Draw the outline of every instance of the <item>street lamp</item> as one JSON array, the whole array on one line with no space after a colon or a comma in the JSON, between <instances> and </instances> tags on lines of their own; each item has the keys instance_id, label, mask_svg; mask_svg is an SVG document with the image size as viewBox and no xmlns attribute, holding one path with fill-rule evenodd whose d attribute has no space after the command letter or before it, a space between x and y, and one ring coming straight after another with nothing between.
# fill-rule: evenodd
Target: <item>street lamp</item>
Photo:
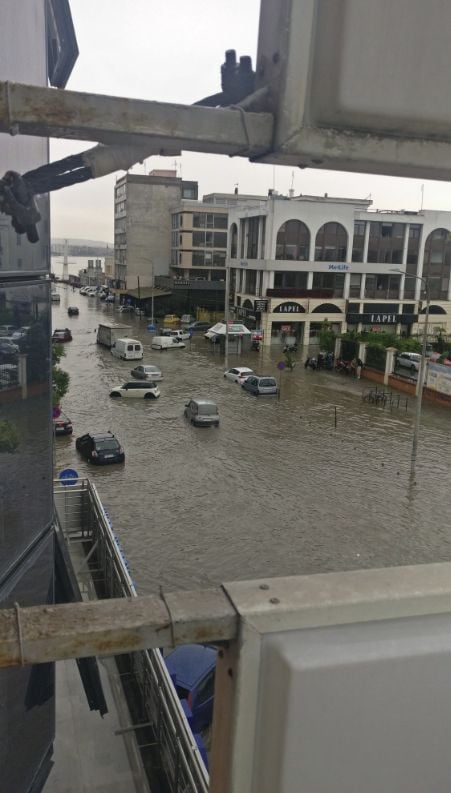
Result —
<instances>
[{"instance_id":1,"label":"street lamp","mask_svg":"<svg viewBox=\"0 0 451 793\"><path fill-rule=\"evenodd\" d=\"M430 290L428 277L408 274L399 269L393 269L390 271L400 273L407 278L412 278L422 282L426 295L426 302L425 319L423 329L422 349L417 386L417 400L413 435L410 477L411 483L414 483L415 479L416 462L421 416L423 391L426 367L426 352L428 333L429 312L430 306Z\"/></svg>"}]
</instances>

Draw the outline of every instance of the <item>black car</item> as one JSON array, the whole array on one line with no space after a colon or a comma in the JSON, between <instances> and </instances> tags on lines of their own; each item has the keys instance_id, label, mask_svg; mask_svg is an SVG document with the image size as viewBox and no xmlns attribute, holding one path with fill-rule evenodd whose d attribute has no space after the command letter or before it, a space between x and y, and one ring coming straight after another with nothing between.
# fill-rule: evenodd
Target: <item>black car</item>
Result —
<instances>
[{"instance_id":1,"label":"black car","mask_svg":"<svg viewBox=\"0 0 451 793\"><path fill-rule=\"evenodd\" d=\"M200 331L209 330L212 325L212 323L204 321L196 321L188 326L187 329L189 331L194 331L192 332Z\"/></svg>"},{"instance_id":2,"label":"black car","mask_svg":"<svg viewBox=\"0 0 451 793\"><path fill-rule=\"evenodd\" d=\"M124 452L117 438L110 432L102 433L88 433L76 439L76 448L83 457L94 464L100 465L124 462L125 458Z\"/></svg>"},{"instance_id":3,"label":"black car","mask_svg":"<svg viewBox=\"0 0 451 793\"><path fill-rule=\"evenodd\" d=\"M76 306L69 306L67 311L69 316L78 316L79 314L79 308Z\"/></svg>"},{"instance_id":4,"label":"black car","mask_svg":"<svg viewBox=\"0 0 451 793\"><path fill-rule=\"evenodd\" d=\"M65 435L72 434L73 428L71 420L61 411L58 416L54 416L53 420L53 424L54 430L55 435Z\"/></svg>"}]
</instances>

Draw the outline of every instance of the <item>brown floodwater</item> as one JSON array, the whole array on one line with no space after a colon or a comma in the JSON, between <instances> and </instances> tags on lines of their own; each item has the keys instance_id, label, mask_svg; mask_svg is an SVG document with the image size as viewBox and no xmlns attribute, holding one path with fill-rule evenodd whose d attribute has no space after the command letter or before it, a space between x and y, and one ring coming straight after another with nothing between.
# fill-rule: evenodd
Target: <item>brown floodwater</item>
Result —
<instances>
[{"instance_id":1,"label":"brown floodwater","mask_svg":"<svg viewBox=\"0 0 451 793\"><path fill-rule=\"evenodd\" d=\"M369 382L354 381L336 373L305 371L300 359L294 371L282 373L281 398L252 396L223 378L224 360L201 335L182 351L152 352L146 323L60 285L61 304L52 307L53 327L70 327L74 338L61 365L70 372L71 382L63 407L74 423L74 436L56 438L55 471L74 466L81 476L89 476L95 484L121 542L135 582L141 593L206 586L232 580L451 560L450 411L424 404L415 487L408 485L415 399L410 399L407 410L386 410L363 402L361 396ZM127 380L135 363L120 361L96 343L96 327L101 320L117 320L132 325L132 335L144 342L144 363L159 364L164 376L159 400L111 400L109 388ZM82 461L75 449L75 437L89 431L113 430L126 450L126 464L99 468ZM195 429L183 417L184 403L195 395L217 400L221 421L219 429ZM248 365L260 374L276 374L282 351L273 349L230 359L230 365ZM79 305L79 317L67 317L67 305Z\"/></svg>"}]
</instances>

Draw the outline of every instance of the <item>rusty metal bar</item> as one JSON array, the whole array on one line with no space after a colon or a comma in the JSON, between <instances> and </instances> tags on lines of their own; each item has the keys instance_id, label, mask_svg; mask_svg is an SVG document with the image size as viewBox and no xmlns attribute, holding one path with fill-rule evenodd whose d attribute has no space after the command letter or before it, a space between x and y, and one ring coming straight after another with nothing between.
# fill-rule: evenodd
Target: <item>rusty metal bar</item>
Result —
<instances>
[{"instance_id":1,"label":"rusty metal bar","mask_svg":"<svg viewBox=\"0 0 451 793\"><path fill-rule=\"evenodd\" d=\"M155 596L113 599L71 604L27 607L0 610L0 668L91 656L111 656L151 648L171 647L177 644L193 642L216 642L230 640L236 637L238 622L236 613L222 589L212 589L195 592L172 593L163 600Z\"/></svg>"},{"instance_id":2,"label":"rusty metal bar","mask_svg":"<svg viewBox=\"0 0 451 793\"><path fill-rule=\"evenodd\" d=\"M101 95L27 85L0 80L0 132L93 141L108 144L150 145L164 154L164 148L177 146L181 149L232 155L256 156L270 149L273 134L273 116L269 113L254 113L236 109L208 108Z\"/></svg>"}]
</instances>

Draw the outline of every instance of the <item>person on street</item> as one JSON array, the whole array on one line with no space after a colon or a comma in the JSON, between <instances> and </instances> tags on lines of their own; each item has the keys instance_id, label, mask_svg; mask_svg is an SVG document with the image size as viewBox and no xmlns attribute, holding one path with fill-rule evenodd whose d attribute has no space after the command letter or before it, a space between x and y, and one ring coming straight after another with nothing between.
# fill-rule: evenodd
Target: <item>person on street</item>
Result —
<instances>
[{"instance_id":1,"label":"person on street","mask_svg":"<svg viewBox=\"0 0 451 793\"><path fill-rule=\"evenodd\" d=\"M360 358L357 358L356 373L356 378L359 379L361 378L361 373L363 365L363 363Z\"/></svg>"}]
</instances>

